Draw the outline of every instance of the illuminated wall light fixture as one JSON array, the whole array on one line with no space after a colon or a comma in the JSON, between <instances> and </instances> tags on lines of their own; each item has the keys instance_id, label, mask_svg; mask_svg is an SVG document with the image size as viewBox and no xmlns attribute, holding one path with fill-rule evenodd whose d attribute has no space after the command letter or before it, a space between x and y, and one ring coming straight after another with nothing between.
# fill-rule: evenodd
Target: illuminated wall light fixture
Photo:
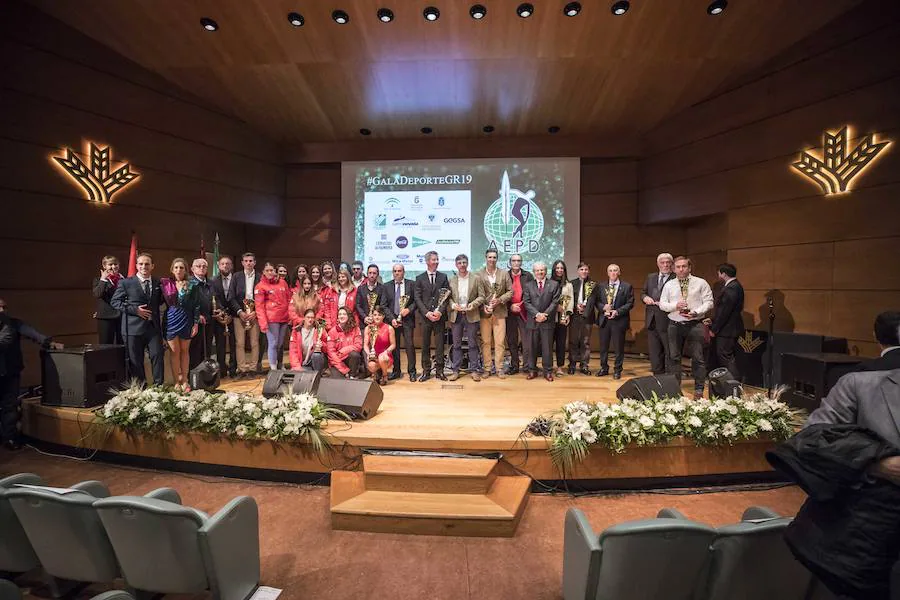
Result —
<instances>
[{"instance_id":1,"label":"illuminated wall light fixture","mask_svg":"<svg viewBox=\"0 0 900 600\"><path fill-rule=\"evenodd\" d=\"M80 156L72 148L65 147L63 155L50 155L51 163L68 176L75 183L81 187L89 201L105 204L111 203L112 196L138 178L141 174L131 171L131 164L125 163L115 171L111 171L111 152L109 146L103 147L92 142L88 142L87 147L90 165L86 165Z\"/></svg>"},{"instance_id":2,"label":"illuminated wall light fixture","mask_svg":"<svg viewBox=\"0 0 900 600\"><path fill-rule=\"evenodd\" d=\"M855 178L870 167L885 148L890 145L891 141L877 141L873 133L862 138L858 145L848 154L848 142L852 138L848 125L836 132L825 132L823 138L824 145L821 159L806 151L800 153L797 161L791 163L791 167L820 186L825 195L835 195L849 192Z\"/></svg>"}]
</instances>

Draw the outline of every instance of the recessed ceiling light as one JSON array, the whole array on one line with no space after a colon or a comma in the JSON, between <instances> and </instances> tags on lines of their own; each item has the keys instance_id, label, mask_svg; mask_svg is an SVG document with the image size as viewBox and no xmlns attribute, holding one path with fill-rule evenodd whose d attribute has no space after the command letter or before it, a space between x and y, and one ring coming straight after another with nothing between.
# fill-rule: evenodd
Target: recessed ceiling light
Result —
<instances>
[{"instance_id":1,"label":"recessed ceiling light","mask_svg":"<svg viewBox=\"0 0 900 600\"><path fill-rule=\"evenodd\" d=\"M627 0L619 0L611 6L611 13L617 16L621 16L625 14L629 10L630 6L630 2Z\"/></svg>"},{"instance_id":2,"label":"recessed ceiling light","mask_svg":"<svg viewBox=\"0 0 900 600\"><path fill-rule=\"evenodd\" d=\"M491 125L487 125L483 127L483 132L488 134L493 132L495 130L494 126Z\"/></svg>"},{"instance_id":3,"label":"recessed ceiling light","mask_svg":"<svg viewBox=\"0 0 900 600\"><path fill-rule=\"evenodd\" d=\"M436 21L440 16L440 11L436 7L431 6L424 8L423 14L424 18L428 21Z\"/></svg>"},{"instance_id":4,"label":"recessed ceiling light","mask_svg":"<svg viewBox=\"0 0 900 600\"><path fill-rule=\"evenodd\" d=\"M470 16L474 19L479 20L483 19L486 15L487 11L486 7L480 4L476 4L471 7L469 12Z\"/></svg>"},{"instance_id":5,"label":"recessed ceiling light","mask_svg":"<svg viewBox=\"0 0 900 600\"><path fill-rule=\"evenodd\" d=\"M203 28L207 31L212 32L217 31L219 26L213 19L206 17L201 18L200 22Z\"/></svg>"},{"instance_id":6,"label":"recessed ceiling light","mask_svg":"<svg viewBox=\"0 0 900 600\"><path fill-rule=\"evenodd\" d=\"M582 10L582 6L580 2L569 2L564 8L563 12L566 16L571 17L577 16Z\"/></svg>"},{"instance_id":7,"label":"recessed ceiling light","mask_svg":"<svg viewBox=\"0 0 900 600\"><path fill-rule=\"evenodd\" d=\"M361 128L359 131L360 134L364 136L368 136L372 134L371 130L370 130L366 128Z\"/></svg>"},{"instance_id":8,"label":"recessed ceiling light","mask_svg":"<svg viewBox=\"0 0 900 600\"><path fill-rule=\"evenodd\" d=\"M344 24L348 23L350 19L349 14L342 10L334 10L331 16L334 21L339 24Z\"/></svg>"},{"instance_id":9,"label":"recessed ceiling light","mask_svg":"<svg viewBox=\"0 0 900 600\"><path fill-rule=\"evenodd\" d=\"M290 24L295 27L299 27L303 26L305 22L304 17L300 14L296 12L290 12L287 17Z\"/></svg>"},{"instance_id":10,"label":"recessed ceiling light","mask_svg":"<svg viewBox=\"0 0 900 600\"><path fill-rule=\"evenodd\" d=\"M426 127L423 127L420 129L421 133L427 135L432 133L433 131L434 130L430 127Z\"/></svg>"},{"instance_id":11,"label":"recessed ceiling light","mask_svg":"<svg viewBox=\"0 0 900 600\"><path fill-rule=\"evenodd\" d=\"M727 6L727 0L715 0L711 2L707 8L707 13L710 15L715 16L723 13Z\"/></svg>"},{"instance_id":12,"label":"recessed ceiling light","mask_svg":"<svg viewBox=\"0 0 900 600\"><path fill-rule=\"evenodd\" d=\"M533 14L534 10L534 6L530 3L522 3L517 7L516 11L518 15L522 18L528 18Z\"/></svg>"},{"instance_id":13,"label":"recessed ceiling light","mask_svg":"<svg viewBox=\"0 0 900 600\"><path fill-rule=\"evenodd\" d=\"M394 18L394 14L390 9L386 8L380 8L377 12L377 16L380 21L386 23L391 22Z\"/></svg>"},{"instance_id":14,"label":"recessed ceiling light","mask_svg":"<svg viewBox=\"0 0 900 600\"><path fill-rule=\"evenodd\" d=\"M551 126L548 128L548 132L552 134L556 134L557 133L560 131L560 127L558 126Z\"/></svg>"}]
</instances>

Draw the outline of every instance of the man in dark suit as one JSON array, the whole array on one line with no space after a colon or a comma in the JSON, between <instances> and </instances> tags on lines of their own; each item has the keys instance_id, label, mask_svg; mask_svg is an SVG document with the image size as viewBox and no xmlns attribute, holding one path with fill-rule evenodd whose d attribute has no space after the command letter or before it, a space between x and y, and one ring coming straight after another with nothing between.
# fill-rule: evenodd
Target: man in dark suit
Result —
<instances>
[{"instance_id":1,"label":"man in dark suit","mask_svg":"<svg viewBox=\"0 0 900 600\"><path fill-rule=\"evenodd\" d=\"M717 267L717 277L722 283L722 289L718 302L715 307L715 315L710 326L710 332L715 337L717 358L719 366L726 367L736 380L740 381L740 375L737 370L735 355L736 340L742 336L744 332L742 313L744 306L744 290L741 284L736 278L736 267L729 263L723 263Z\"/></svg>"},{"instance_id":2,"label":"man in dark suit","mask_svg":"<svg viewBox=\"0 0 900 600\"><path fill-rule=\"evenodd\" d=\"M233 262L230 256L221 256L218 261L219 275L209 280L210 288L216 304L216 314L213 314L213 321L212 325L214 334L217 359L222 377L228 376L235 377L237 370L235 335L234 329L236 312L232 303L236 296L237 280L233 272ZM226 326L228 330L227 343L229 355L229 362L227 368L225 363L226 339Z\"/></svg>"},{"instance_id":3,"label":"man in dark suit","mask_svg":"<svg viewBox=\"0 0 900 600\"><path fill-rule=\"evenodd\" d=\"M647 279L641 293L642 302L646 305L645 310L645 325L648 336L648 350L652 373L656 375L664 374L666 370L668 350L668 328L669 322L668 315L659 308L658 304L664 284L676 276L672 271L673 261L672 255L668 253L662 253L657 258L658 271L648 275Z\"/></svg>"},{"instance_id":4,"label":"man in dark suit","mask_svg":"<svg viewBox=\"0 0 900 600\"><path fill-rule=\"evenodd\" d=\"M22 338L27 338L38 344L43 348L63 349L63 345L53 341L19 319L8 316L6 302L0 298L0 441L7 450L16 451L22 447L19 438L20 374L24 367L24 362L20 342Z\"/></svg>"},{"instance_id":5,"label":"man in dark suit","mask_svg":"<svg viewBox=\"0 0 900 600\"><path fill-rule=\"evenodd\" d=\"M379 267L374 264L370 264L367 268L366 275L366 279L358 286L357 291L355 304L359 326L363 333L366 326L372 324L373 318L370 314L370 308L375 309L369 305L369 294L375 294L377 297L375 305L382 307L385 311L386 318L391 315L390 308L385 291L385 286L379 282L380 276Z\"/></svg>"},{"instance_id":6,"label":"man in dark suit","mask_svg":"<svg viewBox=\"0 0 900 600\"><path fill-rule=\"evenodd\" d=\"M530 339L522 342L531 344L530 361L527 366L528 372L526 379L531 380L537 376L537 353L540 349L545 380L554 381L551 348L557 313L557 308L561 292L560 283L546 277L547 268L545 263L537 262L533 264L534 279L526 283L523 290L523 303L527 314L526 331Z\"/></svg>"},{"instance_id":7,"label":"man in dark suit","mask_svg":"<svg viewBox=\"0 0 900 600\"><path fill-rule=\"evenodd\" d=\"M251 376L255 368L259 372L260 348L260 331L255 310L248 310L246 303L254 301L254 290L260 279L260 274L255 269L256 261L255 254L246 251L242 256L242 270L234 274L235 282L235 293L231 305L232 311L238 316L233 329L238 367L238 377L244 377ZM245 348L245 342L250 342L251 352L248 357Z\"/></svg>"},{"instance_id":8,"label":"man in dark suit","mask_svg":"<svg viewBox=\"0 0 900 600\"><path fill-rule=\"evenodd\" d=\"M573 290L574 308L569 327L569 361L568 374L576 374L576 365L580 365L580 373L587 375L591 374L589 367L590 355L590 338L592 323L589 316L586 312L587 301L593 290L586 290L586 284L590 281L590 266L582 261L577 267L578 277L571 280Z\"/></svg>"},{"instance_id":9,"label":"man in dark suit","mask_svg":"<svg viewBox=\"0 0 900 600\"><path fill-rule=\"evenodd\" d=\"M588 301L585 311L598 326L600 338L600 359L601 367L595 375L599 377L609 375L608 354L611 341L614 341L615 349L614 369L613 373L614 379L620 379L623 368L625 339L630 323L630 311L634 305L634 295L632 285L620 279L620 269L618 265L612 264L607 267L608 281L594 288Z\"/></svg>"},{"instance_id":10,"label":"man in dark suit","mask_svg":"<svg viewBox=\"0 0 900 600\"><path fill-rule=\"evenodd\" d=\"M120 280L111 300L111 305L123 314L122 331L129 362L129 376L141 382L147 381L144 370L144 351L148 352L151 364L154 384L162 385L164 381L164 369L163 348L160 312L162 297L159 280L151 276L153 268L152 256L142 252L136 259L137 275Z\"/></svg>"},{"instance_id":11,"label":"man in dark suit","mask_svg":"<svg viewBox=\"0 0 900 600\"><path fill-rule=\"evenodd\" d=\"M208 270L208 262L202 258L196 258L193 262L191 268L199 306L199 325L198 334L191 339L190 346L190 367L192 370L211 355L214 337L214 330L212 326L212 301L213 293L207 278Z\"/></svg>"},{"instance_id":12,"label":"man in dark suit","mask_svg":"<svg viewBox=\"0 0 900 600\"><path fill-rule=\"evenodd\" d=\"M882 371L900 369L900 311L886 311L879 314L875 319L874 330L875 337L881 348L881 357L861 362L857 367L857 371Z\"/></svg>"},{"instance_id":13,"label":"man in dark suit","mask_svg":"<svg viewBox=\"0 0 900 600\"><path fill-rule=\"evenodd\" d=\"M118 259L113 256L105 256L102 260L100 273L98 277L94 278L92 285L92 292L95 299L95 318L97 322L98 334L98 340L100 344L122 344L121 331L121 314L110 305L110 301L117 285L121 278Z\"/></svg>"},{"instance_id":14,"label":"man in dark suit","mask_svg":"<svg viewBox=\"0 0 900 600\"><path fill-rule=\"evenodd\" d=\"M441 290L449 290L449 280L447 276L437 270L440 260L437 251L430 251L424 256L427 270L416 278L414 289L414 299L417 309L423 318L422 341L422 357L421 361L423 372L419 379L420 383L430 379L431 363L431 336L435 336L435 375L438 379L446 381L446 377L444 373L444 334L447 318L447 299L440 300Z\"/></svg>"},{"instance_id":15,"label":"man in dark suit","mask_svg":"<svg viewBox=\"0 0 900 600\"><path fill-rule=\"evenodd\" d=\"M400 351L400 338L402 337L406 352L408 377L412 383L417 379L416 366L416 357L413 336L415 324L416 305L415 300L414 281L405 278L405 267L399 263L392 266L393 280L384 284L385 296L390 311L389 315L390 323L395 330L396 344L392 353L393 359L393 371L388 377L388 381L401 378ZM406 296L406 304L402 309L400 301L402 296Z\"/></svg>"}]
</instances>

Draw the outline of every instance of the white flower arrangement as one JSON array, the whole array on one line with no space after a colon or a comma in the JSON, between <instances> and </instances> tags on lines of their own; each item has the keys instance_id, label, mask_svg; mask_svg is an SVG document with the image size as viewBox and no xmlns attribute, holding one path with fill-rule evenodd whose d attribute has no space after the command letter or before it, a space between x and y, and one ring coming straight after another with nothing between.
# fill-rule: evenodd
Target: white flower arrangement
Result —
<instances>
[{"instance_id":1,"label":"white flower arrangement","mask_svg":"<svg viewBox=\"0 0 900 600\"><path fill-rule=\"evenodd\" d=\"M194 432L241 439L288 440L309 442L316 452L322 453L330 445L322 426L327 419L350 419L342 411L320 404L316 397L308 394L286 395L273 398L228 392L216 393L199 390L186 393L163 387L145 387L133 382L128 388L116 391L114 396L104 405L100 413L104 422L128 431L164 435L172 438L175 434Z\"/></svg>"},{"instance_id":2,"label":"white flower arrangement","mask_svg":"<svg viewBox=\"0 0 900 600\"><path fill-rule=\"evenodd\" d=\"M550 420L550 453L555 465L568 472L586 457L591 446L600 445L616 453L623 453L630 444L641 446L663 444L677 437L693 440L697 445L732 444L739 441L766 437L773 440L783 440L791 436L802 421L803 413L779 401L780 390L772 397L763 394L715 399L665 398L654 397L646 402L629 399L613 404L578 401L565 405L560 413Z\"/></svg>"}]
</instances>

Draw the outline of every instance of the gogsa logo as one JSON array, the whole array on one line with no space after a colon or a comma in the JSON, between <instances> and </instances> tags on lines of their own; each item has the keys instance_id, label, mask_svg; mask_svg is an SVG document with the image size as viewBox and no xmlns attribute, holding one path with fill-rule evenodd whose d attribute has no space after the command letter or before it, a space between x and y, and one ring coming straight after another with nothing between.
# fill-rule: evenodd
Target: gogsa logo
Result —
<instances>
[{"instance_id":1,"label":"gogsa logo","mask_svg":"<svg viewBox=\"0 0 900 600\"><path fill-rule=\"evenodd\" d=\"M449 217L443 219L444 224L445 223L452 223L461 224L465 223L465 219L461 217Z\"/></svg>"},{"instance_id":2,"label":"gogsa logo","mask_svg":"<svg viewBox=\"0 0 900 600\"><path fill-rule=\"evenodd\" d=\"M395 243L397 247L402 249L407 247L409 242L408 238L404 236L400 236L396 239Z\"/></svg>"}]
</instances>

